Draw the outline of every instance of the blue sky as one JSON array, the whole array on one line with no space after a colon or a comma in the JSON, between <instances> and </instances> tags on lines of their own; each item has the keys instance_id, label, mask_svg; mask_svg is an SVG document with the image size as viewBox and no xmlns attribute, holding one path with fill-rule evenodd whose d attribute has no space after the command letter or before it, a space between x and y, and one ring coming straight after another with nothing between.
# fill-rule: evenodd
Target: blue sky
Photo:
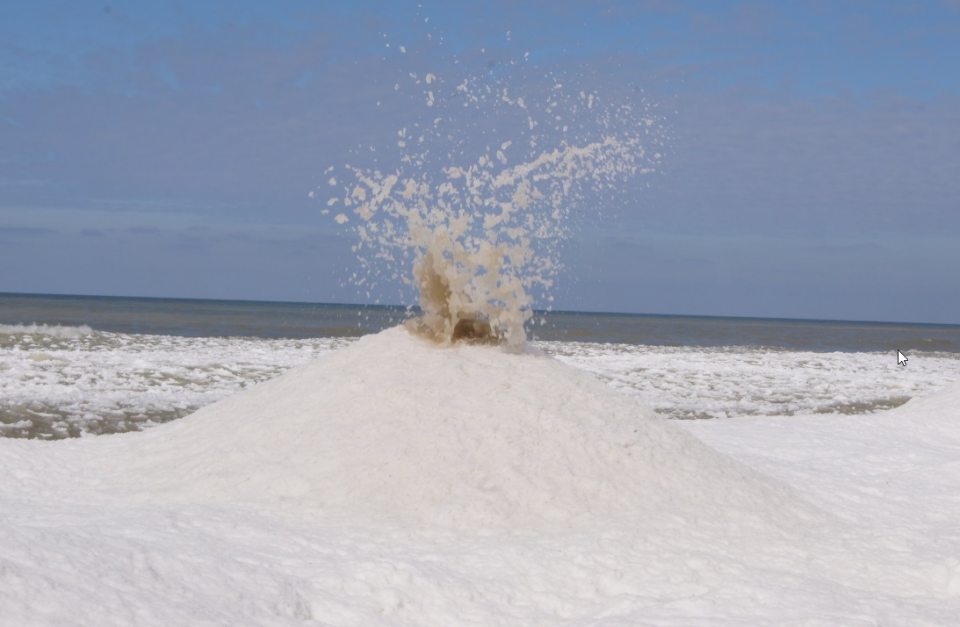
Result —
<instances>
[{"instance_id":1,"label":"blue sky","mask_svg":"<svg viewBox=\"0 0 960 627\"><path fill-rule=\"evenodd\" d=\"M960 2L658 2L58 2L4 3L0 15L0 291L344 302L358 301L355 289L342 285L352 266L351 239L306 194L322 181L325 167L352 160L359 146L383 144L415 111L392 91L397 76L410 71L477 72L524 57L544 76L559 72L603 93L638 94L660 106L670 138L662 171L625 190L619 205L571 241L555 304L558 308L653 313L827 318L960 323Z\"/></svg>"}]
</instances>

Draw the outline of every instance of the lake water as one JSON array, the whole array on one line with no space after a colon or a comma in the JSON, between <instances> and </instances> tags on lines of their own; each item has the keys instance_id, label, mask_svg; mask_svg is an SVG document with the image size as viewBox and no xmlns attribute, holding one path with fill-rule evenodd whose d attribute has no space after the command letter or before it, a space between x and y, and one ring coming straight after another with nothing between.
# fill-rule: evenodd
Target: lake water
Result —
<instances>
[{"instance_id":1,"label":"lake water","mask_svg":"<svg viewBox=\"0 0 960 627\"><path fill-rule=\"evenodd\" d=\"M357 337L395 325L412 314L403 307L240 301L0 294L0 324L88 326L95 330L131 334L170 335L184 337L240 337L304 339L326 337ZM538 340L636 344L663 346L761 346L797 350L856 352L910 350L960 353L960 326L875 322L865 322L568 312L538 313L529 333Z\"/></svg>"}]
</instances>

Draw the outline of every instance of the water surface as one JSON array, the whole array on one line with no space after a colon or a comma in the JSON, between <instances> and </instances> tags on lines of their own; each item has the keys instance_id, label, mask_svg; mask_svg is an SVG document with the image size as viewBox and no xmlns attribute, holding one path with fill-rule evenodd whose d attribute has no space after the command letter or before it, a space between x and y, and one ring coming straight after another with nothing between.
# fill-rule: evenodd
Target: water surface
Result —
<instances>
[{"instance_id":1,"label":"water surface","mask_svg":"<svg viewBox=\"0 0 960 627\"><path fill-rule=\"evenodd\" d=\"M154 334L187 337L244 337L300 339L326 337L356 337L396 325L417 311L395 306L109 297L0 294L0 324L38 324L91 327L96 330L133 334ZM805 320L576 312L539 312L528 333L538 340L586 342L660 346L762 346L794 350L860 352L911 350L960 353L960 326L906 323Z\"/></svg>"}]
</instances>

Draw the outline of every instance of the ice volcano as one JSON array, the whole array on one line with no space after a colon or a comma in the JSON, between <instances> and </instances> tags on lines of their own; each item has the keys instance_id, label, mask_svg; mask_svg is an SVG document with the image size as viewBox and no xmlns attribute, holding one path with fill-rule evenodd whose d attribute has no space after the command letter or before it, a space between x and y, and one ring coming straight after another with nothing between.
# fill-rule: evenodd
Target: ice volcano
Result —
<instances>
[{"instance_id":1,"label":"ice volcano","mask_svg":"<svg viewBox=\"0 0 960 627\"><path fill-rule=\"evenodd\" d=\"M736 518L737 524L750 526L771 512L795 512L802 508L787 491L708 448L694 437L587 374L529 349L520 353L497 346L463 344L441 345L401 326L360 340L356 344L205 408L177 422L141 434L116 438L119 450L101 455L114 468L119 459L146 498L187 502L249 501L315 512L319 517L349 523L473 529L602 526L679 516L692 520Z\"/></svg>"},{"instance_id":2,"label":"ice volcano","mask_svg":"<svg viewBox=\"0 0 960 627\"><path fill-rule=\"evenodd\" d=\"M373 164L332 166L323 173L328 183L310 192L310 196L329 195L322 213L332 215L337 224L355 236L356 265L349 280L365 300L375 300L399 285L399 301L418 304L423 313L414 324L424 334L442 342L464 336L522 347L535 302L550 310L553 287L563 267L561 252L573 233L637 190L639 179L659 169L665 134L656 106L632 94L622 101L550 80L515 69L516 74L492 81L486 76L447 80L440 75L411 73L403 88L424 99L426 113L397 130L396 146L368 146L370 155L396 154L396 162L372 159Z\"/></svg>"},{"instance_id":3,"label":"ice volcano","mask_svg":"<svg viewBox=\"0 0 960 627\"><path fill-rule=\"evenodd\" d=\"M535 294L550 287L560 265L559 252L584 211L625 180L648 172L661 156L647 144L657 141L650 105L609 102L593 94L549 84L541 94L515 95L507 85L468 80L452 85L431 74L422 78L431 117L399 130L397 169L346 166L326 171L335 193L324 209L357 235L358 288L402 277L416 292L423 315L309 365L208 407L174 425L145 434L129 447L129 467L151 485L150 496L190 501L254 501L318 512L323 517L359 524L397 523L405 526L471 529L597 526L624 520L633 526L653 518L732 520L748 525L770 515L804 510L787 492L701 444L695 438L585 374L527 348L524 325L530 318ZM453 93L445 105L434 93Z\"/></svg>"}]
</instances>

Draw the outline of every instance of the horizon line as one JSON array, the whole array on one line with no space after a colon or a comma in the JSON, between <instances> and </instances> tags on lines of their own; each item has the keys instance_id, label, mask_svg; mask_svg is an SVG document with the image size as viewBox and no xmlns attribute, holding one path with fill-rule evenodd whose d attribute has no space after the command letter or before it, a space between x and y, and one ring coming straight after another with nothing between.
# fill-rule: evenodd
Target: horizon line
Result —
<instances>
[{"instance_id":1,"label":"horizon line","mask_svg":"<svg viewBox=\"0 0 960 627\"><path fill-rule=\"evenodd\" d=\"M846 323L884 325L899 325L945 327L960 327L960 323L944 323L818 318L774 317L733 315L687 314L623 312L589 310L541 309L532 309L536 315L594 315L685 318L795 322L836 323ZM419 306L399 304L374 304L248 299L141 296L128 296L93 294L62 294L0 291L0 296L71 298L93 298L129 300L181 301L200 302L295 305L315 305L347 307L420 310Z\"/></svg>"}]
</instances>

